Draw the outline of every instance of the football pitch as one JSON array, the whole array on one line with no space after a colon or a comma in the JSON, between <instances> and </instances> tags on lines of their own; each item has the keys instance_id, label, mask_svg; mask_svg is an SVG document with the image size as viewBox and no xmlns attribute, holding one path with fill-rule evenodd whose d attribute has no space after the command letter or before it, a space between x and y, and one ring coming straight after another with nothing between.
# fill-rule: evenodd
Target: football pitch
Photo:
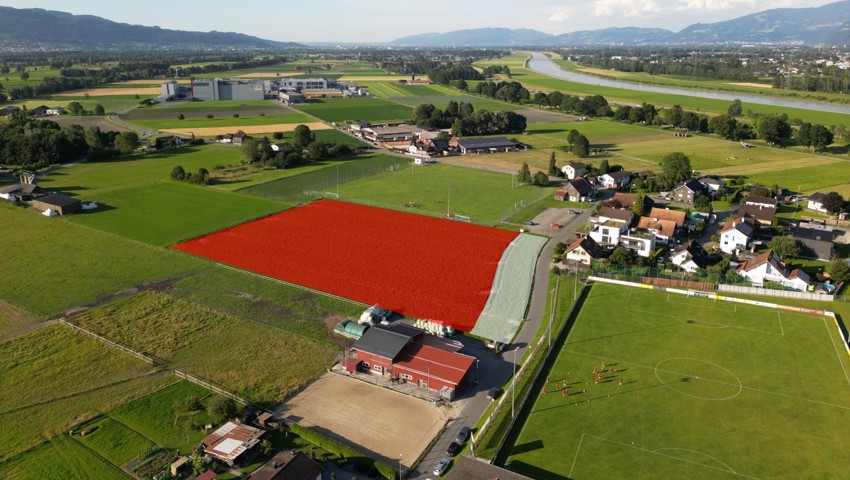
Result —
<instances>
[{"instance_id":1,"label":"football pitch","mask_svg":"<svg viewBox=\"0 0 850 480\"><path fill-rule=\"evenodd\" d=\"M597 283L592 286L570 333L554 361L542 377L499 457L511 469L539 479L681 478L697 479L736 478L842 478L846 471L843 454L850 443L844 427L850 420L850 360L831 318L651 290Z\"/></svg>"}]
</instances>

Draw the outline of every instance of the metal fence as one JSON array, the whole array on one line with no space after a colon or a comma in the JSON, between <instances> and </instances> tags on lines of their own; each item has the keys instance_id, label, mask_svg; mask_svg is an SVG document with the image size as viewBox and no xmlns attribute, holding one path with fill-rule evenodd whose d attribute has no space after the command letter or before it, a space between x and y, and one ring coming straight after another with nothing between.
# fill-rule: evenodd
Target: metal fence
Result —
<instances>
[{"instance_id":1,"label":"metal fence","mask_svg":"<svg viewBox=\"0 0 850 480\"><path fill-rule=\"evenodd\" d=\"M626 265L607 265L599 263L593 263L590 268L591 275L637 283L643 283L643 278L655 278L676 281L682 281L716 285L733 285L749 287L753 284L737 274L697 273L690 273L682 271L674 271L657 268Z\"/></svg>"},{"instance_id":2,"label":"metal fence","mask_svg":"<svg viewBox=\"0 0 850 480\"><path fill-rule=\"evenodd\" d=\"M805 300L828 301L833 301L835 296L831 295L787 290L768 289L764 288L728 285L718 285L717 290L726 293L753 294L774 297L788 298Z\"/></svg>"}]
</instances>

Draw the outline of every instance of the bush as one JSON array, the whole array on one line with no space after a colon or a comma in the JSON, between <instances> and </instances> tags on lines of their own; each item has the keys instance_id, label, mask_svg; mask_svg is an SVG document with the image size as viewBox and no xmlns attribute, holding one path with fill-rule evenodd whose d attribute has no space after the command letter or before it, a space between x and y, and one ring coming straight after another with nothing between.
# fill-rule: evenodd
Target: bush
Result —
<instances>
[{"instance_id":1,"label":"bush","mask_svg":"<svg viewBox=\"0 0 850 480\"><path fill-rule=\"evenodd\" d=\"M305 440L335 455L350 461L356 465L361 466L370 472L374 470L388 480L394 480L398 477L395 468L366 456L319 433L298 425L293 425L289 428L292 432Z\"/></svg>"},{"instance_id":2,"label":"bush","mask_svg":"<svg viewBox=\"0 0 850 480\"><path fill-rule=\"evenodd\" d=\"M213 119L214 117L215 116L211 114L207 114L206 117L208 119Z\"/></svg>"},{"instance_id":3,"label":"bush","mask_svg":"<svg viewBox=\"0 0 850 480\"><path fill-rule=\"evenodd\" d=\"M237 113L234 113L233 116L233 118L238 118L241 116Z\"/></svg>"},{"instance_id":4,"label":"bush","mask_svg":"<svg viewBox=\"0 0 850 480\"><path fill-rule=\"evenodd\" d=\"M178 115L178 119L181 120L185 119L185 115L181 113Z\"/></svg>"},{"instance_id":5,"label":"bush","mask_svg":"<svg viewBox=\"0 0 850 480\"><path fill-rule=\"evenodd\" d=\"M216 397L210 401L207 407L208 412L220 422L222 422L236 415L237 411L237 407L235 403L232 399L224 397Z\"/></svg>"}]
</instances>

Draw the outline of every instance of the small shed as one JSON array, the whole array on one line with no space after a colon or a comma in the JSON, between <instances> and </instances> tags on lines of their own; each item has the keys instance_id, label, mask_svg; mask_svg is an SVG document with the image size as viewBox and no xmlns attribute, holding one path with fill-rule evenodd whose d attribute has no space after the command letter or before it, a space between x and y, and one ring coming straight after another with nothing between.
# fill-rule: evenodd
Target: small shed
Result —
<instances>
[{"instance_id":1,"label":"small shed","mask_svg":"<svg viewBox=\"0 0 850 480\"><path fill-rule=\"evenodd\" d=\"M340 322L335 326L334 331L339 334L356 340L359 339L368 328L368 325L363 324L359 324L350 320L346 319Z\"/></svg>"},{"instance_id":2,"label":"small shed","mask_svg":"<svg viewBox=\"0 0 850 480\"><path fill-rule=\"evenodd\" d=\"M58 193L52 193L50 194L35 198L32 202L32 206L42 211L52 210L57 212L62 215L65 215L77 212L81 209L81 201Z\"/></svg>"},{"instance_id":3,"label":"small shed","mask_svg":"<svg viewBox=\"0 0 850 480\"><path fill-rule=\"evenodd\" d=\"M170 465L170 472L172 476L177 477L182 469L186 467L191 461L189 457L185 456L181 456L181 457Z\"/></svg>"}]
</instances>

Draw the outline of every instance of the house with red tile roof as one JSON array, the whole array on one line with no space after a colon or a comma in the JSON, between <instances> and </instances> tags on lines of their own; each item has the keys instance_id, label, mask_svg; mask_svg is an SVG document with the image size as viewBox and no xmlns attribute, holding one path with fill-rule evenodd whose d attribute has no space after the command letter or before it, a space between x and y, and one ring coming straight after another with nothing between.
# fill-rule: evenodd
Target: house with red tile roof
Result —
<instances>
[{"instance_id":1,"label":"house with red tile roof","mask_svg":"<svg viewBox=\"0 0 850 480\"><path fill-rule=\"evenodd\" d=\"M810 283L810 278L805 272L799 269L790 269L782 259L776 252L770 250L751 260L745 261L738 266L736 270L738 274L754 284L761 287L765 282L773 282L778 283L789 289L801 291L806 291Z\"/></svg>"}]
</instances>

